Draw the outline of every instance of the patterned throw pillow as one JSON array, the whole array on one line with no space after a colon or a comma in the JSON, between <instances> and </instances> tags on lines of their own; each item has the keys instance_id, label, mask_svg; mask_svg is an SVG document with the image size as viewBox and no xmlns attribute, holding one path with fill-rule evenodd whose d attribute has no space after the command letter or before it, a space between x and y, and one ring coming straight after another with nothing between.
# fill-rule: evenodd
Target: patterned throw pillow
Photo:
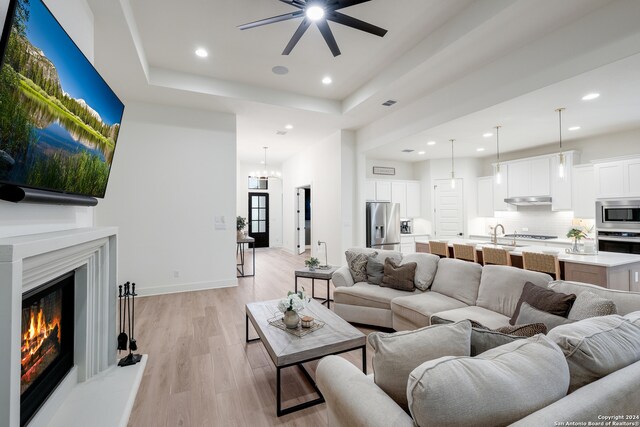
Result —
<instances>
[{"instance_id":1,"label":"patterned throw pillow","mask_svg":"<svg viewBox=\"0 0 640 427\"><path fill-rule=\"evenodd\" d=\"M377 252L369 253L356 252L350 251L346 251L345 254L348 266L355 283L362 282L367 282L367 273L366 268L369 257L373 257L377 256Z\"/></svg>"},{"instance_id":2,"label":"patterned throw pillow","mask_svg":"<svg viewBox=\"0 0 640 427\"><path fill-rule=\"evenodd\" d=\"M593 317L604 316L615 314L617 314L617 307L613 301L603 298L592 292L588 291L584 291L579 293L568 315L568 319L577 321Z\"/></svg>"},{"instance_id":3,"label":"patterned throw pillow","mask_svg":"<svg viewBox=\"0 0 640 427\"><path fill-rule=\"evenodd\" d=\"M400 265L390 258L386 258L384 266L384 275L380 286L406 291L414 291L414 280L417 263L413 262Z\"/></svg>"},{"instance_id":4,"label":"patterned throw pillow","mask_svg":"<svg viewBox=\"0 0 640 427\"><path fill-rule=\"evenodd\" d=\"M543 323L531 323L533 324L522 325L506 326L494 330L497 332L502 333L514 336L529 337L539 334L547 334L547 326Z\"/></svg>"}]
</instances>

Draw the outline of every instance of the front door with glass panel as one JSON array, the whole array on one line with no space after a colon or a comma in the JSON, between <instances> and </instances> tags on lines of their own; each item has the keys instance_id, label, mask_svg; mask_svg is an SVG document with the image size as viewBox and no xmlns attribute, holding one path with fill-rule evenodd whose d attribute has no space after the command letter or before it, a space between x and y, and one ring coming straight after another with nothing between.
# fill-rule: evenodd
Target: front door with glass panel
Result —
<instances>
[{"instance_id":1,"label":"front door with glass panel","mask_svg":"<svg viewBox=\"0 0 640 427\"><path fill-rule=\"evenodd\" d=\"M264 247L269 247L269 195L266 193L249 193L248 207L249 217L249 236L255 238L255 244L257 248Z\"/></svg>"}]
</instances>

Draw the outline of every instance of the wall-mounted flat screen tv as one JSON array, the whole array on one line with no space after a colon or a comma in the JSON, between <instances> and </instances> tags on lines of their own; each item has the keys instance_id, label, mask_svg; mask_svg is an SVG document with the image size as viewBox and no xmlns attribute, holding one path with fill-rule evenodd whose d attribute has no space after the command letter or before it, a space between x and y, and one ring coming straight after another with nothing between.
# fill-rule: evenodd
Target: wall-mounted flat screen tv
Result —
<instances>
[{"instance_id":1,"label":"wall-mounted flat screen tv","mask_svg":"<svg viewBox=\"0 0 640 427\"><path fill-rule=\"evenodd\" d=\"M104 198L124 109L124 105L110 88L41 0L11 0L0 43L1 66L0 77L0 184L10 184L25 187Z\"/></svg>"}]
</instances>

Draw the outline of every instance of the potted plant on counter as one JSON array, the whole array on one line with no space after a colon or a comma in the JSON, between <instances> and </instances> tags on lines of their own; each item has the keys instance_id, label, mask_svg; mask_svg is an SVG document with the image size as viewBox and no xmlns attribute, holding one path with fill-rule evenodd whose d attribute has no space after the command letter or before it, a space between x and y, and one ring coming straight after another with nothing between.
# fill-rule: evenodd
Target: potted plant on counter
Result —
<instances>
[{"instance_id":1,"label":"potted plant on counter","mask_svg":"<svg viewBox=\"0 0 640 427\"><path fill-rule=\"evenodd\" d=\"M568 239L569 238L573 238L574 240L572 251L575 253L579 252L578 244L579 240L580 240L587 237L587 235L582 229L576 228L571 228L567 234Z\"/></svg>"},{"instance_id":2,"label":"potted plant on counter","mask_svg":"<svg viewBox=\"0 0 640 427\"><path fill-rule=\"evenodd\" d=\"M237 216L237 239L243 239L245 236L244 230L247 224L247 219L241 216Z\"/></svg>"},{"instance_id":3,"label":"potted plant on counter","mask_svg":"<svg viewBox=\"0 0 640 427\"><path fill-rule=\"evenodd\" d=\"M320 262L318 258L312 257L306 260L305 261L305 266L307 266L310 272L311 271L315 271L316 267L320 266Z\"/></svg>"}]
</instances>

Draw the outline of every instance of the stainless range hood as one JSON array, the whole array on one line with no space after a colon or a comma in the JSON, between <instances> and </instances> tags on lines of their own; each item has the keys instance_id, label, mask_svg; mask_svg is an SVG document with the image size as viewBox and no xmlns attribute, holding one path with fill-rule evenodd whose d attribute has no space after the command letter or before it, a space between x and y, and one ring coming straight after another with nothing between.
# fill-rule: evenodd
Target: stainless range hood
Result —
<instances>
[{"instance_id":1,"label":"stainless range hood","mask_svg":"<svg viewBox=\"0 0 640 427\"><path fill-rule=\"evenodd\" d=\"M505 203L517 206L534 206L551 205L553 199L549 196L533 196L529 197L518 197L506 198L504 199Z\"/></svg>"}]
</instances>

